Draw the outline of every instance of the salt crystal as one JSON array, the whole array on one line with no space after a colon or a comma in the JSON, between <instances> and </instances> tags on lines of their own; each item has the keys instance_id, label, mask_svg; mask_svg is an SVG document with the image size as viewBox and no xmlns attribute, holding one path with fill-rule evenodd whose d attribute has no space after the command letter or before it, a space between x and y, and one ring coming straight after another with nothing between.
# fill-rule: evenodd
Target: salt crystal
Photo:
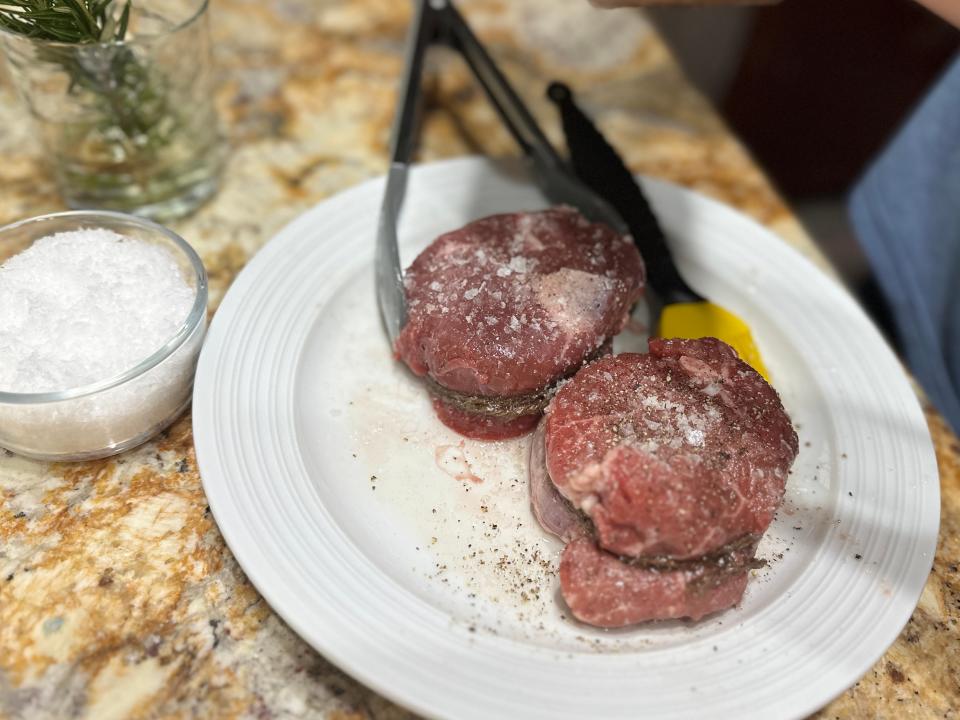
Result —
<instances>
[{"instance_id":1,"label":"salt crystal","mask_svg":"<svg viewBox=\"0 0 960 720\"><path fill-rule=\"evenodd\" d=\"M529 265L533 263L526 258L520 255L516 255L511 258L509 265L510 270L519 274L523 274L527 272L529 268Z\"/></svg>"},{"instance_id":2,"label":"salt crystal","mask_svg":"<svg viewBox=\"0 0 960 720\"><path fill-rule=\"evenodd\" d=\"M611 287L607 279L600 276L569 268L562 268L556 272L536 277L532 284L536 299L547 313L550 319L546 325L552 330L559 324L564 332L572 334L582 332L595 324L600 310L609 298Z\"/></svg>"},{"instance_id":3,"label":"salt crystal","mask_svg":"<svg viewBox=\"0 0 960 720\"><path fill-rule=\"evenodd\" d=\"M462 295L465 300L473 300L480 292L479 288L471 288Z\"/></svg>"},{"instance_id":4,"label":"salt crystal","mask_svg":"<svg viewBox=\"0 0 960 720\"><path fill-rule=\"evenodd\" d=\"M31 393L64 390L100 381L120 374L156 352L184 323L194 302L195 292L184 280L175 258L167 249L149 242L129 239L103 228L60 233L41 239L0 266L0 391Z\"/></svg>"}]
</instances>

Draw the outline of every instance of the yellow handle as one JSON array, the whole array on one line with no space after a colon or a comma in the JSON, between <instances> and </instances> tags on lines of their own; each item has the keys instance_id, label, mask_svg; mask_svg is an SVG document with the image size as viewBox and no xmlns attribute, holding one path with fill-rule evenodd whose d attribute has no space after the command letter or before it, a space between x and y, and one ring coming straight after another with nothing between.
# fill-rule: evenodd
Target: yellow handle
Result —
<instances>
[{"instance_id":1,"label":"yellow handle","mask_svg":"<svg viewBox=\"0 0 960 720\"><path fill-rule=\"evenodd\" d=\"M750 329L740 318L723 308L708 302L695 302L674 304L666 306L661 314L658 331L659 335L666 338L675 337L691 339L705 337L715 337L732 346L737 352L741 359L750 365L769 382L769 375L754 341Z\"/></svg>"}]
</instances>

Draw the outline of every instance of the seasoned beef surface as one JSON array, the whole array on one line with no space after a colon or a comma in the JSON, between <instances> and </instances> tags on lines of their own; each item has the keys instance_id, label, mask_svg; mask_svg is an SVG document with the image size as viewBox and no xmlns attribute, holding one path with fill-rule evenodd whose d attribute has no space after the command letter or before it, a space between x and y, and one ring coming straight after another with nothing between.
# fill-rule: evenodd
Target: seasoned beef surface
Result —
<instances>
[{"instance_id":1,"label":"seasoned beef surface","mask_svg":"<svg viewBox=\"0 0 960 720\"><path fill-rule=\"evenodd\" d=\"M602 550L590 538L580 538L568 544L561 555L560 573L561 591L574 616L581 621L600 627L619 627L649 620L685 618L698 619L736 604L744 592L755 549L754 544L725 555L722 565L717 560L671 569L661 569L631 565Z\"/></svg>"},{"instance_id":2,"label":"seasoned beef surface","mask_svg":"<svg viewBox=\"0 0 960 720\"><path fill-rule=\"evenodd\" d=\"M775 390L721 341L710 338L695 340L650 340L650 354L625 354L600 359L582 370L554 396L546 417L546 466L559 492L592 520L600 547L620 556L696 558L717 550L746 535L760 535L766 530L783 496L787 474L798 450L797 436Z\"/></svg>"},{"instance_id":3,"label":"seasoned beef surface","mask_svg":"<svg viewBox=\"0 0 960 720\"><path fill-rule=\"evenodd\" d=\"M798 450L797 437L775 391L724 343L708 338L697 340L650 340L650 353L605 357L588 365L558 390L532 441L530 457L531 505L542 526L568 543L560 559L561 592L574 617L599 627L618 627L652 619L699 618L738 603L744 591L757 546L783 496L787 474Z\"/></svg>"},{"instance_id":4,"label":"seasoned beef surface","mask_svg":"<svg viewBox=\"0 0 960 720\"><path fill-rule=\"evenodd\" d=\"M591 223L573 209L561 207L538 212L502 214L481 219L439 237L417 257L405 274L409 318L396 343L397 354L416 375L427 375L444 387L467 395L512 396L539 390L572 371L625 325L629 308L642 292L644 268L633 242L604 225Z\"/></svg>"}]
</instances>

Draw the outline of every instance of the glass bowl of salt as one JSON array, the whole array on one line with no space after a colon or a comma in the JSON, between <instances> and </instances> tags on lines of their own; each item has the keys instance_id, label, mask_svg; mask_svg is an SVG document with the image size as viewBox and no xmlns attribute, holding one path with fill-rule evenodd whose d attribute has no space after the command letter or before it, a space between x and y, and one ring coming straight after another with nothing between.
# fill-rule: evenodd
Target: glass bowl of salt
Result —
<instances>
[{"instance_id":1,"label":"glass bowl of salt","mask_svg":"<svg viewBox=\"0 0 960 720\"><path fill-rule=\"evenodd\" d=\"M104 211L76 211L45 215L0 227L0 448L41 460L72 461L107 457L143 443L168 426L188 405L198 356L206 329L207 275L199 256L185 240L162 226L134 216Z\"/></svg>"}]
</instances>

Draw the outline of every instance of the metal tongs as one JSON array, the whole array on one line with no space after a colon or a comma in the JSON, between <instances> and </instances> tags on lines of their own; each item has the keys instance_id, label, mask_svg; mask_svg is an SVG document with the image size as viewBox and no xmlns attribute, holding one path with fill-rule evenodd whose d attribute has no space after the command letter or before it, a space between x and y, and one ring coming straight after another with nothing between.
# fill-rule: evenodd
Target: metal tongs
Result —
<instances>
[{"instance_id":1,"label":"metal tongs","mask_svg":"<svg viewBox=\"0 0 960 720\"><path fill-rule=\"evenodd\" d=\"M533 117L450 0L420 0L408 41L405 69L392 131L391 159L379 221L375 263L379 308L392 345L407 320L405 297L397 238L397 224L404 197L410 160L413 152L421 98L421 78L425 53L432 44L442 44L457 51L464 59L525 156L534 181L550 203L572 205L590 220L606 223L621 234L629 233L624 221L603 199L581 182L551 145Z\"/></svg>"}]
</instances>

